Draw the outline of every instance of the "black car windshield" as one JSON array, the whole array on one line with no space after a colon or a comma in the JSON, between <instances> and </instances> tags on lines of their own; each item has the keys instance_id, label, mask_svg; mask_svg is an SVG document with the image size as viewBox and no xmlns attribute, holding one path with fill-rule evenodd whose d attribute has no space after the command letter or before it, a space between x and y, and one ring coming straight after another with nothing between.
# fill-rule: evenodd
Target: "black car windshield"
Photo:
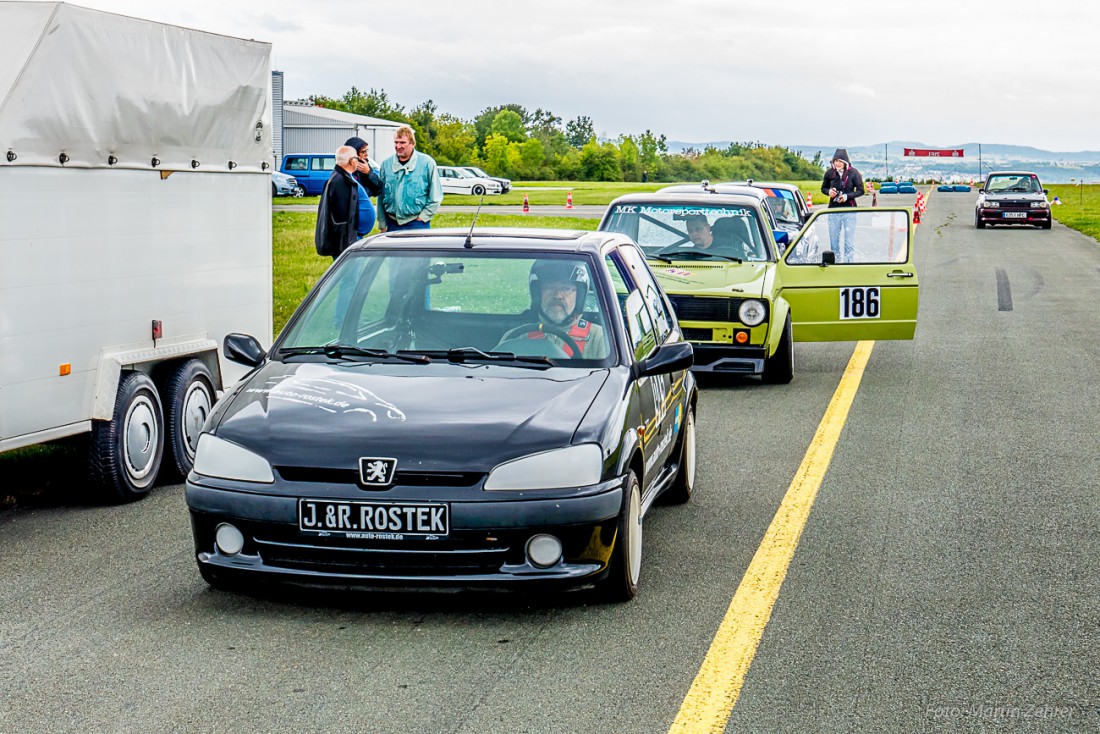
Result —
<instances>
[{"instance_id":1,"label":"black car windshield","mask_svg":"<svg viewBox=\"0 0 1100 734\"><path fill-rule=\"evenodd\" d=\"M409 357L427 357L424 361L474 365L487 363L520 366L594 367L610 365L616 353L614 328L609 327L608 310L598 284L601 273L588 258L573 254L480 252L475 250L391 251L369 249L353 252L341 259L300 308L273 351L275 358L303 360L338 359L351 362L386 363L414 362Z\"/></svg>"},{"instance_id":2,"label":"black car windshield","mask_svg":"<svg viewBox=\"0 0 1100 734\"><path fill-rule=\"evenodd\" d=\"M1007 175L991 175L986 185L987 190L994 193L1038 193L1042 190L1038 180L1033 174L1009 174Z\"/></svg>"},{"instance_id":3,"label":"black car windshield","mask_svg":"<svg viewBox=\"0 0 1100 734\"><path fill-rule=\"evenodd\" d=\"M723 258L747 262L762 262L773 259L764 239L757 210L751 206L715 204L636 203L614 203L600 228L604 230L624 233L634 239L643 249L648 257L665 260L689 260Z\"/></svg>"}]
</instances>

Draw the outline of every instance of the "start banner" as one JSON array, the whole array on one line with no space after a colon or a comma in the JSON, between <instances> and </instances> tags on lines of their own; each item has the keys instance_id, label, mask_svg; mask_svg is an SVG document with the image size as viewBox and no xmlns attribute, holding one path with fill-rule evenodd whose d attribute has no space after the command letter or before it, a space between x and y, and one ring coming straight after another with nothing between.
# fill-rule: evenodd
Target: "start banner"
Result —
<instances>
[{"instance_id":1,"label":"start banner","mask_svg":"<svg viewBox=\"0 0 1100 734\"><path fill-rule=\"evenodd\" d=\"M904 148L904 156L931 157L963 157L964 153L964 149L922 149Z\"/></svg>"}]
</instances>

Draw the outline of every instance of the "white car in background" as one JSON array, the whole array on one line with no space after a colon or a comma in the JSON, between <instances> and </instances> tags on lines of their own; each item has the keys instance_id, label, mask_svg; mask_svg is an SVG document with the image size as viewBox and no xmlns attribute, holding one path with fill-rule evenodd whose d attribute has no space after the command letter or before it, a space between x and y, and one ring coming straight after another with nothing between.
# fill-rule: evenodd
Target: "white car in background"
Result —
<instances>
[{"instance_id":1,"label":"white car in background","mask_svg":"<svg viewBox=\"0 0 1100 734\"><path fill-rule=\"evenodd\" d=\"M501 184L502 189L502 193L508 193L512 187L512 183L510 179L500 177L492 176L487 173L483 170L477 167L469 166L462 167L467 171L478 177L485 178L495 181Z\"/></svg>"},{"instance_id":2,"label":"white car in background","mask_svg":"<svg viewBox=\"0 0 1100 734\"><path fill-rule=\"evenodd\" d=\"M444 194L451 193L478 196L488 194L493 195L502 193L502 187L500 183L491 179L478 177L463 168L447 166L437 166Z\"/></svg>"}]
</instances>

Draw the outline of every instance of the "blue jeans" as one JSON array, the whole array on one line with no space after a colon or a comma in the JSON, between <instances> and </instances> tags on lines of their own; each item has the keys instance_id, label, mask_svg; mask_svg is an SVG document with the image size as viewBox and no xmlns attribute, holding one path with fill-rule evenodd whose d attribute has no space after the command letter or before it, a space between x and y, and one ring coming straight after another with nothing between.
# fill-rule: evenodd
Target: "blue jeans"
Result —
<instances>
[{"instance_id":1,"label":"blue jeans","mask_svg":"<svg viewBox=\"0 0 1100 734\"><path fill-rule=\"evenodd\" d=\"M398 223L386 214L385 219L386 228L390 232L404 230L426 229L430 228L430 222L425 222L418 219L415 219L402 225Z\"/></svg>"},{"instance_id":2,"label":"blue jeans","mask_svg":"<svg viewBox=\"0 0 1100 734\"><path fill-rule=\"evenodd\" d=\"M850 214L829 214L829 225L830 248L836 255L837 262L849 263L853 261L854 251L855 217Z\"/></svg>"}]
</instances>

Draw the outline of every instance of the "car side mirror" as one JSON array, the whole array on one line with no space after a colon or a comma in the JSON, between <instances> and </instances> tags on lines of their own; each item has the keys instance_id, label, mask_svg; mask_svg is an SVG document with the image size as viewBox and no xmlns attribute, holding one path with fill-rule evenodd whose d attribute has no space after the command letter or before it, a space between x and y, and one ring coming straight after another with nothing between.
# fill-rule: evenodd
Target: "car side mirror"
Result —
<instances>
[{"instance_id":1,"label":"car side mirror","mask_svg":"<svg viewBox=\"0 0 1100 734\"><path fill-rule=\"evenodd\" d=\"M1044 195L1049 195L1049 190L1044 188L1042 191L1043 191Z\"/></svg>"},{"instance_id":2,"label":"car side mirror","mask_svg":"<svg viewBox=\"0 0 1100 734\"><path fill-rule=\"evenodd\" d=\"M826 250L822 252L821 262L822 266L835 265L836 259L836 253L830 250Z\"/></svg>"},{"instance_id":3,"label":"car side mirror","mask_svg":"<svg viewBox=\"0 0 1100 734\"><path fill-rule=\"evenodd\" d=\"M673 342L662 345L647 358L640 362L637 369L639 377L666 374L690 369L694 362L693 346L688 342Z\"/></svg>"},{"instance_id":4,"label":"car side mirror","mask_svg":"<svg viewBox=\"0 0 1100 734\"><path fill-rule=\"evenodd\" d=\"M786 248L790 241L790 239L788 232L781 230L773 230L773 235L776 243Z\"/></svg>"},{"instance_id":5,"label":"car side mirror","mask_svg":"<svg viewBox=\"0 0 1100 734\"><path fill-rule=\"evenodd\" d=\"M231 333L226 335L223 341L223 354L226 359L250 367L255 367L262 363L267 354L256 338L250 335L235 333Z\"/></svg>"}]
</instances>

